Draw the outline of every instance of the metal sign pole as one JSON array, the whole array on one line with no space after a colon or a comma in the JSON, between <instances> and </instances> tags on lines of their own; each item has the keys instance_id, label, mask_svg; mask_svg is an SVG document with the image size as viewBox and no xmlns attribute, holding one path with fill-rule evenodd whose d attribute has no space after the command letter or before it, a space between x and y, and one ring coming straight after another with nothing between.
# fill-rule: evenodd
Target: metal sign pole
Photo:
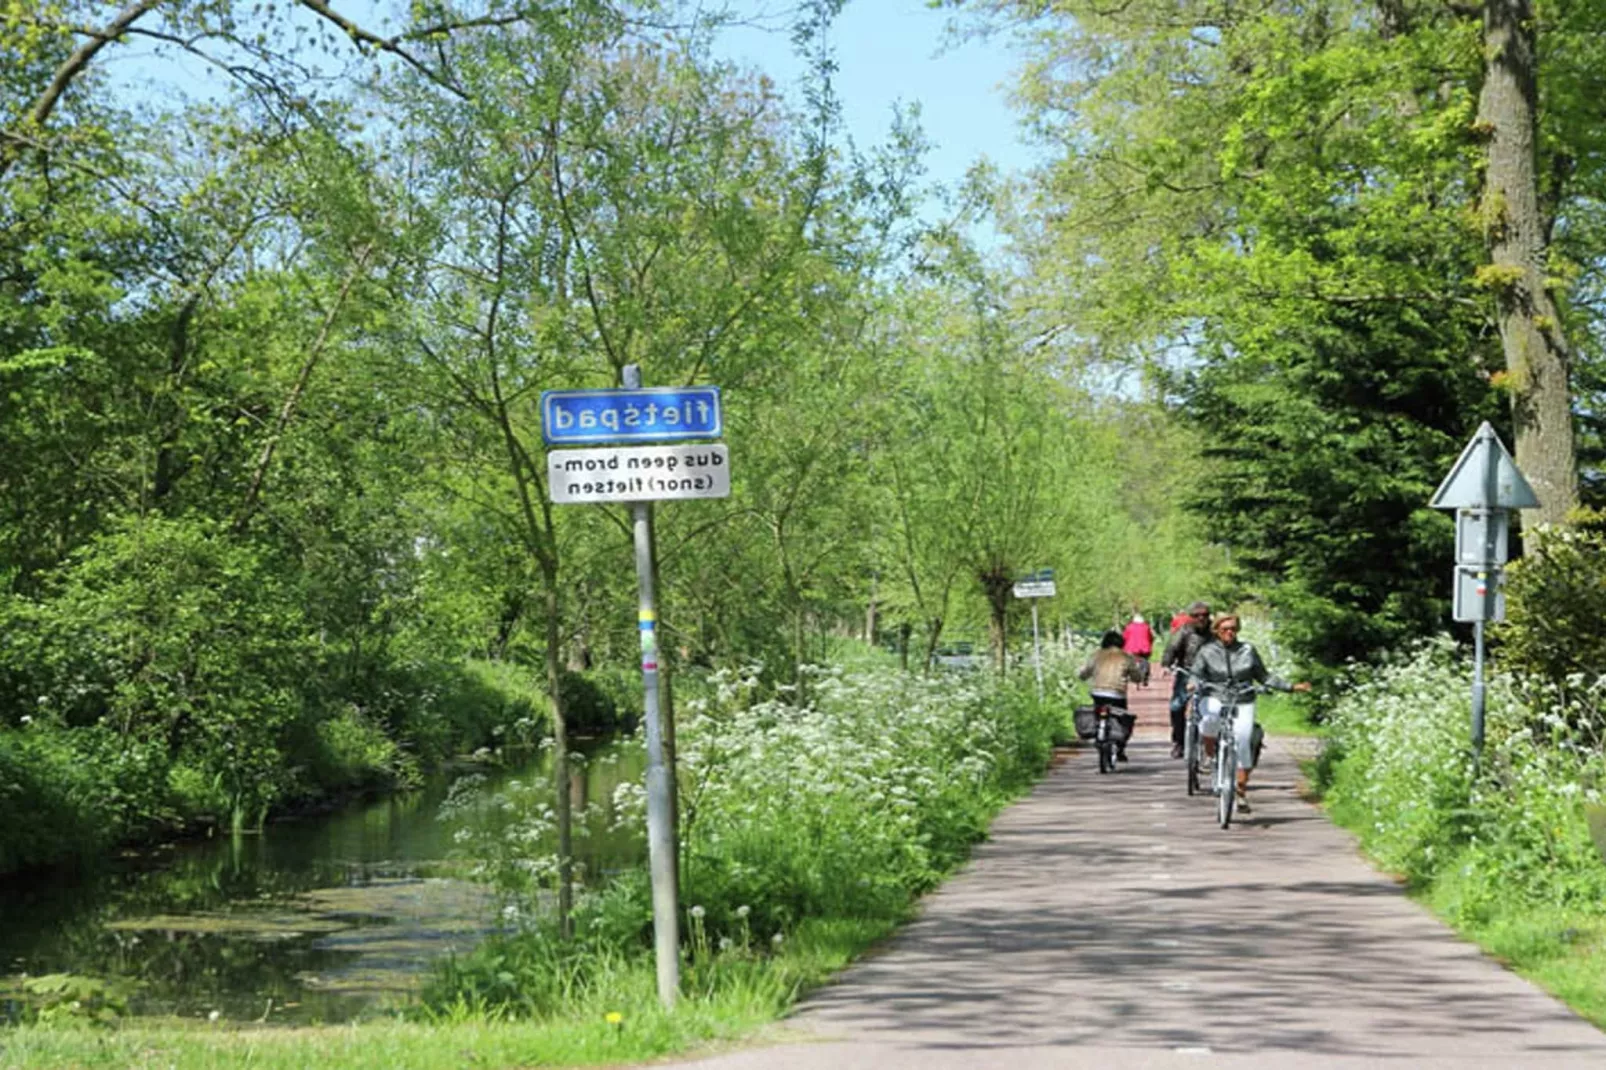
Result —
<instances>
[{"instance_id":1,"label":"metal sign pole","mask_svg":"<svg viewBox=\"0 0 1606 1070\"><path fill-rule=\"evenodd\" d=\"M1482 620L1474 622L1474 672L1471 699L1471 733L1475 764L1480 762L1484 741L1486 687L1484 675L1485 663L1485 625Z\"/></svg>"},{"instance_id":2,"label":"metal sign pole","mask_svg":"<svg viewBox=\"0 0 1606 1070\"><path fill-rule=\"evenodd\" d=\"M1039 620L1038 599L1033 598L1031 602L1034 646L1034 663L1036 676L1037 696L1040 705L1044 700L1044 686L1042 666L1042 655L1039 628Z\"/></svg>"},{"instance_id":3,"label":"metal sign pole","mask_svg":"<svg viewBox=\"0 0 1606 1070\"><path fill-rule=\"evenodd\" d=\"M1452 573L1454 588L1453 619L1474 625L1474 671L1472 684L1470 733L1475 769L1480 762L1485 738L1486 689L1485 674L1486 621L1505 619L1501 587L1507 554L1509 517L1513 510L1536 508L1540 502L1489 422L1482 423L1430 500L1430 507L1456 510L1456 566Z\"/></svg>"},{"instance_id":4,"label":"metal sign pole","mask_svg":"<svg viewBox=\"0 0 1606 1070\"><path fill-rule=\"evenodd\" d=\"M673 815L660 709L656 606L653 571L653 533L651 504L639 501L631 503L635 559L640 594L638 616L642 661L647 757L646 782L648 841L658 997L666 1008L675 1007L679 984L679 952L676 859L673 838ZM624 386L632 390L641 388L640 368L632 364L623 369Z\"/></svg>"}]
</instances>

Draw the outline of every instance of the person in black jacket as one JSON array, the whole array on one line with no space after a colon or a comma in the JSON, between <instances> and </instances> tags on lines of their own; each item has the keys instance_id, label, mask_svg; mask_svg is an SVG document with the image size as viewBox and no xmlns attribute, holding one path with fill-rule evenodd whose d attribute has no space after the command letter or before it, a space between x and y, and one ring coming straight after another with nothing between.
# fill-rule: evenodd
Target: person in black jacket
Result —
<instances>
[{"instance_id":1,"label":"person in black jacket","mask_svg":"<svg viewBox=\"0 0 1606 1070\"><path fill-rule=\"evenodd\" d=\"M1188 696L1185 680L1185 672L1191 665L1200 648L1210 639L1210 608L1204 601L1195 601L1187 609L1188 621L1173 634L1162 655L1161 666L1173 672L1173 685L1169 708L1170 712L1172 745L1171 758L1176 759L1182 758Z\"/></svg>"}]
</instances>

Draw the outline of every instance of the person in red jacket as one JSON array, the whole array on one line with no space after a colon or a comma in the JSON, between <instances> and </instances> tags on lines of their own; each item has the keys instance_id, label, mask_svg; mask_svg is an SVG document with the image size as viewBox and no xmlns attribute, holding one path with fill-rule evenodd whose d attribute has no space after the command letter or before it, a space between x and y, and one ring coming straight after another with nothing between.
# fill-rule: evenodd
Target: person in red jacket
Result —
<instances>
[{"instance_id":1,"label":"person in red jacket","mask_svg":"<svg viewBox=\"0 0 1606 1070\"><path fill-rule=\"evenodd\" d=\"M1150 669L1150 658L1153 650L1154 634L1151 628L1140 613L1135 613L1124 629L1122 649L1136 660L1140 672L1139 685L1144 687L1148 685Z\"/></svg>"}]
</instances>

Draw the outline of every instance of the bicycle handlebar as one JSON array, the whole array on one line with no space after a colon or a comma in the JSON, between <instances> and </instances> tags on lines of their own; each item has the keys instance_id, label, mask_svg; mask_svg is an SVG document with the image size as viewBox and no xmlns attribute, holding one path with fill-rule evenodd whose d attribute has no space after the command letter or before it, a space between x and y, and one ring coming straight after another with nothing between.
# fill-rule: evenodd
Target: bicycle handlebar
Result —
<instances>
[{"instance_id":1,"label":"bicycle handlebar","mask_svg":"<svg viewBox=\"0 0 1606 1070\"><path fill-rule=\"evenodd\" d=\"M1236 681L1228 683L1208 682L1201 685L1201 689L1207 693L1215 696L1226 695L1255 695L1271 692L1275 689L1260 683L1249 681Z\"/></svg>"}]
</instances>

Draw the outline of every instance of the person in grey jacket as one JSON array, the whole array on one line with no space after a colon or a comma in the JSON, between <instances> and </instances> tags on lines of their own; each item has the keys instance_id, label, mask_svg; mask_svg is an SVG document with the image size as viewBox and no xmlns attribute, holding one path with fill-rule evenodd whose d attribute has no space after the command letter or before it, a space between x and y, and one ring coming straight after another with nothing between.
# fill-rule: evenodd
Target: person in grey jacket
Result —
<instances>
[{"instance_id":1,"label":"person in grey jacket","mask_svg":"<svg viewBox=\"0 0 1606 1070\"><path fill-rule=\"evenodd\" d=\"M1200 648L1210 640L1210 612L1208 604L1202 601L1196 601L1187 608L1187 620L1172 636L1163 653L1161 661L1162 668L1173 671L1173 685L1169 708L1170 712L1172 747L1171 758L1182 758L1185 733L1185 713L1187 704L1186 671L1191 665Z\"/></svg>"},{"instance_id":2,"label":"person in grey jacket","mask_svg":"<svg viewBox=\"0 0 1606 1070\"><path fill-rule=\"evenodd\" d=\"M1217 618L1213 626L1214 639L1200 647L1190 666L1189 687L1201 691L1201 730L1207 754L1213 759L1221 726L1221 706L1219 696L1227 686L1236 683L1258 683L1278 691L1310 691L1310 683L1292 684L1269 672L1254 646L1238 638L1239 618L1231 613ZM1239 762L1237 777L1238 808L1245 813L1250 813L1246 795L1249 777L1255 763L1255 755L1252 745L1254 730L1254 706L1252 701L1238 706L1234 723L1234 733Z\"/></svg>"}]
</instances>

